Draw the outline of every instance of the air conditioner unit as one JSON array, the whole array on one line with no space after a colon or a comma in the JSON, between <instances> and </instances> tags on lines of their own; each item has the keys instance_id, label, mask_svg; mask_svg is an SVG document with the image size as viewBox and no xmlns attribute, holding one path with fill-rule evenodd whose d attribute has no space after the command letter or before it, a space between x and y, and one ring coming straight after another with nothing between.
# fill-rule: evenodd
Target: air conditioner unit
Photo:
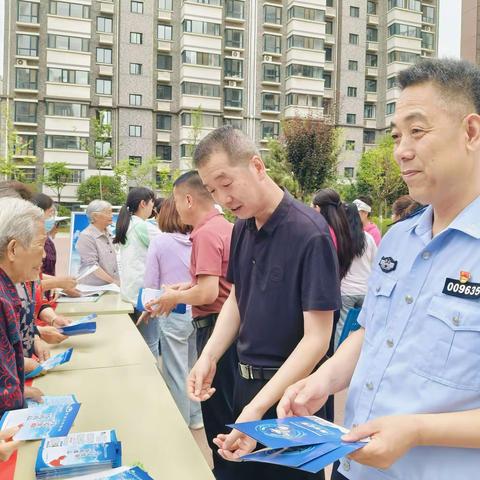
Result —
<instances>
[{"instance_id":1,"label":"air conditioner unit","mask_svg":"<svg viewBox=\"0 0 480 480\"><path fill-rule=\"evenodd\" d=\"M228 86L231 87L235 87L237 86L237 82L235 81L230 80L229 82L228 80Z\"/></svg>"},{"instance_id":2,"label":"air conditioner unit","mask_svg":"<svg viewBox=\"0 0 480 480\"><path fill-rule=\"evenodd\" d=\"M25 65L26 63L27 62L23 59L17 59L16 61L16 65Z\"/></svg>"},{"instance_id":3,"label":"air conditioner unit","mask_svg":"<svg viewBox=\"0 0 480 480\"><path fill-rule=\"evenodd\" d=\"M232 56L235 58L240 58L241 54L241 52L239 51L234 51L236 50L232 51Z\"/></svg>"},{"instance_id":4,"label":"air conditioner unit","mask_svg":"<svg viewBox=\"0 0 480 480\"><path fill-rule=\"evenodd\" d=\"M272 56L268 55L264 55L263 60L266 62L272 62Z\"/></svg>"}]
</instances>

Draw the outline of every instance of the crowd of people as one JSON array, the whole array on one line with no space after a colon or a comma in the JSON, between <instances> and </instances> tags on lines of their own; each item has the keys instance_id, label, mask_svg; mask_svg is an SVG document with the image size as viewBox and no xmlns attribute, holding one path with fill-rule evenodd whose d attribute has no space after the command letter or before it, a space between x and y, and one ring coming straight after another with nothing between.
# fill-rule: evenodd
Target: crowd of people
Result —
<instances>
[{"instance_id":1,"label":"crowd of people","mask_svg":"<svg viewBox=\"0 0 480 480\"><path fill-rule=\"evenodd\" d=\"M400 197L393 205L392 225L384 239L372 219L372 199L362 196L347 204L334 189L317 190L310 205L303 204L272 181L253 141L240 131L229 126L215 129L195 147L193 169L175 180L172 197L159 200L149 188L132 188L112 230L112 205L98 199L89 204L86 211L90 224L80 235L77 246L81 259L80 272L97 267L83 282L93 285L117 283L123 299L133 305L131 317L155 357L162 356L164 378L187 425L194 430L204 426L212 452L216 479L322 479L324 473L312 474L269 464L238 461L239 457L256 449L255 441L235 429L226 434L226 424L295 415L319 415L333 420L330 396L349 386L345 420L350 432L344 439L353 442L369 436L370 443L335 465L332 479L373 480L386 478L445 479L460 471L460 478L474 478L478 465L480 414L480 378L476 362L480 345L480 284L471 281L480 269L478 254L480 196L480 70L464 61L426 60L400 73L398 80L402 92L392 124L394 153L411 196ZM24 373L49 356L48 345L65 339L56 329L70 320L54 312L55 289L61 288L73 296L77 294L75 278L55 276L55 212L53 202L44 194L33 195L19 182L2 182L0 192L0 412L22 407L26 398L39 398L43 392L24 385ZM350 309L360 309L359 328L339 344ZM140 288L162 289L162 294L147 304L144 312L136 310ZM6 458L17 444L0 441L0 458ZM220 207L230 210L237 218L234 224L225 219ZM176 311L178 305L187 305L183 314Z\"/></svg>"}]
</instances>

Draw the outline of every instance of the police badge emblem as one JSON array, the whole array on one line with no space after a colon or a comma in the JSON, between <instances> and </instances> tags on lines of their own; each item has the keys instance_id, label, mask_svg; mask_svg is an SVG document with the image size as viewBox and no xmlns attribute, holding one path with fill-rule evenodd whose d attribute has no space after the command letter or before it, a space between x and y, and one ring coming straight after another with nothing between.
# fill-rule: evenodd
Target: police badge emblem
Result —
<instances>
[{"instance_id":1,"label":"police badge emblem","mask_svg":"<svg viewBox=\"0 0 480 480\"><path fill-rule=\"evenodd\" d=\"M389 273L395 270L399 261L395 260L391 257L382 257L379 263L379 265L381 269L384 273Z\"/></svg>"}]
</instances>

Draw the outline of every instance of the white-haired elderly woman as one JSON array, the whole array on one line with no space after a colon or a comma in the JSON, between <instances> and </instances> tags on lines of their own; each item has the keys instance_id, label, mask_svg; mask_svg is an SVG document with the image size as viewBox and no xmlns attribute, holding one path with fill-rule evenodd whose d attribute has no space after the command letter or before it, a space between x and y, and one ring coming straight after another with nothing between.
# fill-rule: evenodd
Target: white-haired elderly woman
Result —
<instances>
[{"instance_id":1,"label":"white-haired elderly woman","mask_svg":"<svg viewBox=\"0 0 480 480\"><path fill-rule=\"evenodd\" d=\"M43 211L25 200L13 198L0 198L0 205L0 383L0 417L6 410L20 409L24 407L25 398L40 399L41 393L37 388L24 386L24 355L22 341L20 333L20 318L21 302L15 284L29 281L33 278L38 278L41 271L46 236Z\"/></svg>"},{"instance_id":2,"label":"white-haired elderly woman","mask_svg":"<svg viewBox=\"0 0 480 480\"><path fill-rule=\"evenodd\" d=\"M81 232L76 247L79 253L81 261L80 268L80 273L95 265L99 267L93 273L82 279L82 283L89 285L103 285L111 283L119 284L119 273L116 252L112 242L112 238L107 228L112 222L112 205L108 202L101 200L93 200L88 206L86 212L90 225Z\"/></svg>"}]
</instances>

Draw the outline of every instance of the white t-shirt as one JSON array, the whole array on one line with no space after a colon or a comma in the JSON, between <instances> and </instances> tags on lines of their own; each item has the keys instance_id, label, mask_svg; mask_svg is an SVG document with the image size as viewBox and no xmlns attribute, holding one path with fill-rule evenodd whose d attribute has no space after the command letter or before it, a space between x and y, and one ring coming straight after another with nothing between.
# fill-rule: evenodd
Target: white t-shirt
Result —
<instances>
[{"instance_id":1,"label":"white t-shirt","mask_svg":"<svg viewBox=\"0 0 480 480\"><path fill-rule=\"evenodd\" d=\"M348 272L341 282L341 295L366 295L367 289L368 279L370 275L372 265L377 252L377 247L374 239L369 233L365 232L367 246L362 256L354 258L351 266Z\"/></svg>"}]
</instances>

